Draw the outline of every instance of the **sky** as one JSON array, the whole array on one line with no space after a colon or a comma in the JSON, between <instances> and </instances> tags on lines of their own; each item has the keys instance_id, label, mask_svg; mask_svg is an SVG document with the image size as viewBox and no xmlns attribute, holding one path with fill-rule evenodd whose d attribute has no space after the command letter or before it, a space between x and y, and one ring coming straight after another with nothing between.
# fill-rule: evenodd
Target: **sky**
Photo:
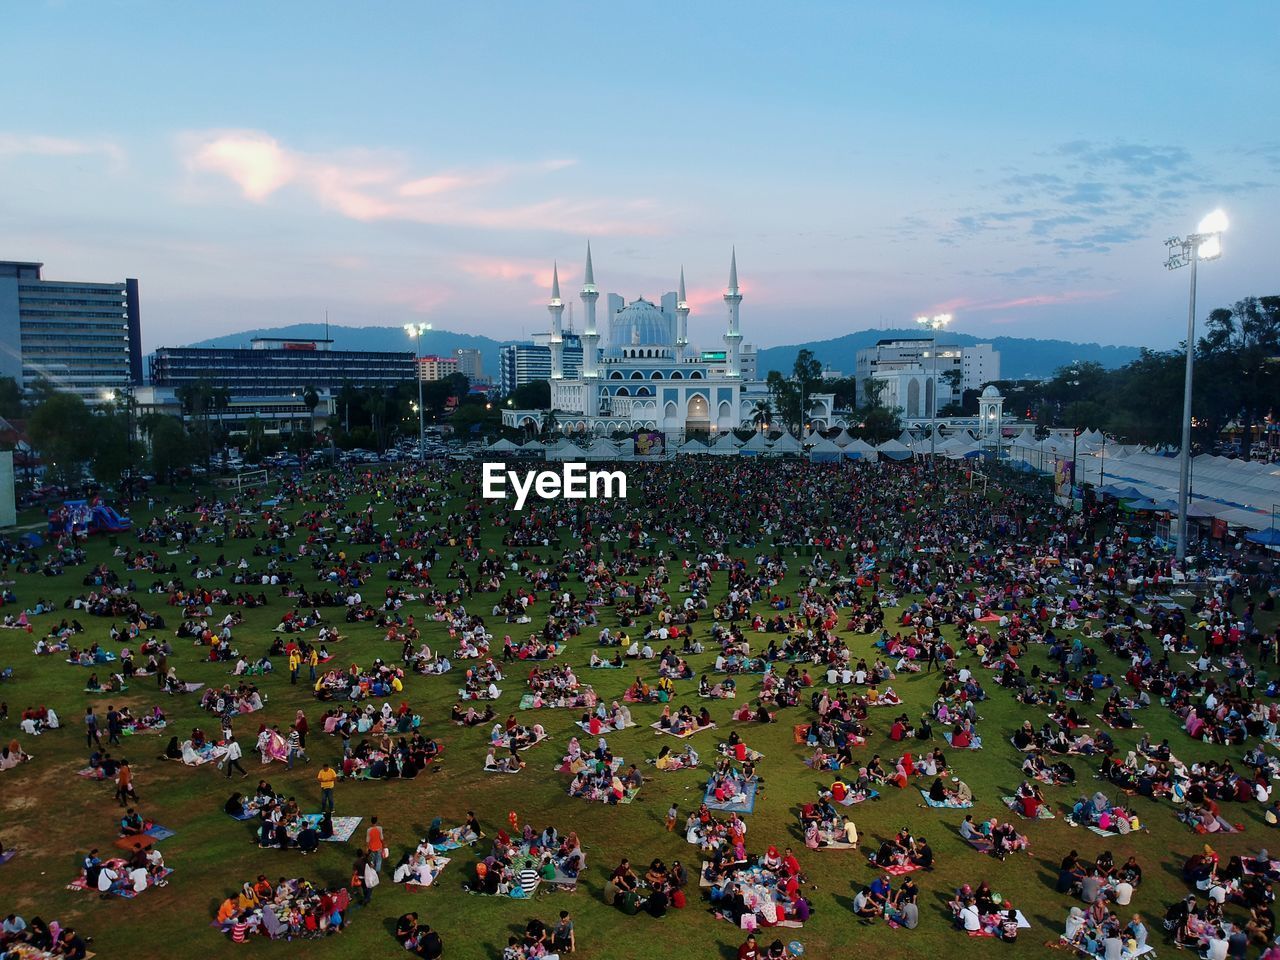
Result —
<instances>
[{"instance_id":1,"label":"sky","mask_svg":"<svg viewBox=\"0 0 1280 960\"><path fill-rule=\"evenodd\" d=\"M221 2L214 4L67 0L6 5L0 35L0 178L0 259L40 260L49 279L140 280L145 349L258 327L324 320L358 326L427 321L440 328L510 339L546 329L551 264L574 302L588 240L601 290L656 300L686 269L694 344L719 345L730 250L737 247L745 340L764 346L832 337L867 327L911 325L916 315L952 312L956 331L1171 348L1184 337L1188 276L1164 270L1165 239L1192 231L1203 215L1220 206L1231 220L1222 258L1199 269L1199 314L1249 295L1279 293L1280 133L1272 115L1280 88L1280 3L1071 3L577 3Z\"/></svg>"}]
</instances>

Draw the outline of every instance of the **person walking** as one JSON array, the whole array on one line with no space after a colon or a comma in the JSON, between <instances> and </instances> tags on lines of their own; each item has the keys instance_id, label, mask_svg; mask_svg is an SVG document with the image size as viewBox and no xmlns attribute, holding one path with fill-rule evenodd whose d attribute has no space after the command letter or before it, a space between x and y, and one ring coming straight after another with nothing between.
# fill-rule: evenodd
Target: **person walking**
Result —
<instances>
[{"instance_id":1,"label":"person walking","mask_svg":"<svg viewBox=\"0 0 1280 960\"><path fill-rule=\"evenodd\" d=\"M321 792L321 812L333 813L335 808L334 799L334 789L338 777L337 773L330 764L326 762L317 773L317 779Z\"/></svg>"},{"instance_id":2,"label":"person walking","mask_svg":"<svg viewBox=\"0 0 1280 960\"><path fill-rule=\"evenodd\" d=\"M319 663L318 651L314 645L310 645L307 658L310 680L314 683L317 678L317 667Z\"/></svg>"},{"instance_id":3,"label":"person walking","mask_svg":"<svg viewBox=\"0 0 1280 960\"><path fill-rule=\"evenodd\" d=\"M133 777L131 768L127 759L122 757L116 776L116 788L115 797L119 804L125 806L130 799L136 803L139 799L133 785Z\"/></svg>"},{"instance_id":4,"label":"person walking","mask_svg":"<svg viewBox=\"0 0 1280 960\"><path fill-rule=\"evenodd\" d=\"M114 705L109 705L107 711L106 718L108 734L108 745L120 745L120 736L123 731L123 725L120 714L114 707Z\"/></svg>"},{"instance_id":5,"label":"person walking","mask_svg":"<svg viewBox=\"0 0 1280 960\"><path fill-rule=\"evenodd\" d=\"M296 648L289 653L288 663L290 674L290 683L296 686L301 663L301 656Z\"/></svg>"},{"instance_id":6,"label":"person walking","mask_svg":"<svg viewBox=\"0 0 1280 960\"><path fill-rule=\"evenodd\" d=\"M241 780L250 776L240 763L242 755L242 749L237 740L231 738L226 741L226 752L223 759L223 763L225 770L225 775L227 779L231 778L233 767L241 772Z\"/></svg>"},{"instance_id":7,"label":"person walking","mask_svg":"<svg viewBox=\"0 0 1280 960\"><path fill-rule=\"evenodd\" d=\"M370 825L366 832L366 843L369 861L375 872L380 872L383 859L383 853L386 843L383 829L379 824L377 816L371 816Z\"/></svg>"},{"instance_id":8,"label":"person walking","mask_svg":"<svg viewBox=\"0 0 1280 960\"><path fill-rule=\"evenodd\" d=\"M91 705L86 710L84 721L86 733L86 746L89 748L97 747L101 750L102 746L98 720Z\"/></svg>"},{"instance_id":9,"label":"person walking","mask_svg":"<svg viewBox=\"0 0 1280 960\"><path fill-rule=\"evenodd\" d=\"M302 736L296 724L291 726L288 738L288 749L286 769L292 770L295 759L300 757L309 764L310 760L302 746Z\"/></svg>"}]
</instances>

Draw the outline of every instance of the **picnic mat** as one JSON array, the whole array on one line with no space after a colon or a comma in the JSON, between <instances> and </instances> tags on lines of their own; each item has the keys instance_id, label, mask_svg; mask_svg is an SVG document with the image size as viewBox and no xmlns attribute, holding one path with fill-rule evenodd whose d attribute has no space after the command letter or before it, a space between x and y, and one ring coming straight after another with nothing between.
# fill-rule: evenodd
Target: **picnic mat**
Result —
<instances>
[{"instance_id":1,"label":"picnic mat","mask_svg":"<svg viewBox=\"0 0 1280 960\"><path fill-rule=\"evenodd\" d=\"M863 794L849 793L843 800L838 801L839 805L850 806L868 800L874 800L879 799L880 795L877 790L870 790Z\"/></svg>"},{"instance_id":2,"label":"picnic mat","mask_svg":"<svg viewBox=\"0 0 1280 960\"><path fill-rule=\"evenodd\" d=\"M1005 796L1001 799L1009 809L1028 820L1022 813L1016 797L1012 796ZM1051 820L1056 819L1056 814L1049 808L1047 804L1043 804L1037 810L1037 820Z\"/></svg>"},{"instance_id":3,"label":"picnic mat","mask_svg":"<svg viewBox=\"0 0 1280 960\"><path fill-rule=\"evenodd\" d=\"M919 790L927 806L934 808L967 809L972 807L972 802L963 803L952 799L940 802L932 800L925 790Z\"/></svg>"},{"instance_id":4,"label":"picnic mat","mask_svg":"<svg viewBox=\"0 0 1280 960\"><path fill-rule=\"evenodd\" d=\"M705 726L692 728L683 733L679 734L673 732L669 729L663 728L660 720L649 725L654 729L657 734L663 734L668 735L682 739L688 738L696 734L716 727L716 724L713 722Z\"/></svg>"},{"instance_id":5,"label":"picnic mat","mask_svg":"<svg viewBox=\"0 0 1280 960\"><path fill-rule=\"evenodd\" d=\"M138 894L125 875L114 882L108 893L123 899L134 899ZM99 892L97 886L89 887L83 875L67 885L66 889L96 893ZM173 873L173 869L166 867L159 878L148 876L146 889L150 889L157 885L157 880L163 880Z\"/></svg>"},{"instance_id":6,"label":"picnic mat","mask_svg":"<svg viewBox=\"0 0 1280 960\"><path fill-rule=\"evenodd\" d=\"M328 838L321 838L329 842L345 842L353 836L362 819L362 817L332 817L333 836ZM308 821L318 828L323 818L323 814L309 814L302 815L301 819Z\"/></svg>"},{"instance_id":7,"label":"picnic mat","mask_svg":"<svg viewBox=\"0 0 1280 960\"><path fill-rule=\"evenodd\" d=\"M969 746L965 749L974 750L981 750L982 748L980 737L973 737ZM945 732L944 737L947 743L951 745L953 737L952 732Z\"/></svg>"},{"instance_id":8,"label":"picnic mat","mask_svg":"<svg viewBox=\"0 0 1280 960\"><path fill-rule=\"evenodd\" d=\"M722 803L715 800L713 791L709 785L704 794L704 802L711 809L725 812L742 813L749 814L753 812L756 799L758 784L754 782L746 783L744 788L745 799L739 799L733 798Z\"/></svg>"}]
</instances>

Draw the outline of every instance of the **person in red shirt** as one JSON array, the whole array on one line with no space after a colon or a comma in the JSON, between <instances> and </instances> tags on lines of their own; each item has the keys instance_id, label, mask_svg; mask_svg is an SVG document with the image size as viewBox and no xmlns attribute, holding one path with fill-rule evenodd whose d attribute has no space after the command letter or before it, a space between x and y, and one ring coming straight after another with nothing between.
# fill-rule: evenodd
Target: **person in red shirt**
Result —
<instances>
[{"instance_id":1,"label":"person in red shirt","mask_svg":"<svg viewBox=\"0 0 1280 960\"><path fill-rule=\"evenodd\" d=\"M760 960L761 955L754 934L749 934L747 939L739 948L737 954L737 960Z\"/></svg>"}]
</instances>

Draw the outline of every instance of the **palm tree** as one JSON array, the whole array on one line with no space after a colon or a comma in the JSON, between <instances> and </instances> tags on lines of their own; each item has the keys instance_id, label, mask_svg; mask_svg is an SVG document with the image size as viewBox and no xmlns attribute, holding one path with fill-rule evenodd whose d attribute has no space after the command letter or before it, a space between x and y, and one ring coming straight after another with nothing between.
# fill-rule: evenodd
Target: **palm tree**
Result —
<instances>
[{"instance_id":1,"label":"palm tree","mask_svg":"<svg viewBox=\"0 0 1280 960\"><path fill-rule=\"evenodd\" d=\"M763 430L773 418L772 408L769 400L761 400L756 402L752 410L752 421L758 429Z\"/></svg>"},{"instance_id":2,"label":"palm tree","mask_svg":"<svg viewBox=\"0 0 1280 960\"><path fill-rule=\"evenodd\" d=\"M542 419L541 432L545 438L556 431L559 425L554 410L548 409L544 414Z\"/></svg>"}]
</instances>

